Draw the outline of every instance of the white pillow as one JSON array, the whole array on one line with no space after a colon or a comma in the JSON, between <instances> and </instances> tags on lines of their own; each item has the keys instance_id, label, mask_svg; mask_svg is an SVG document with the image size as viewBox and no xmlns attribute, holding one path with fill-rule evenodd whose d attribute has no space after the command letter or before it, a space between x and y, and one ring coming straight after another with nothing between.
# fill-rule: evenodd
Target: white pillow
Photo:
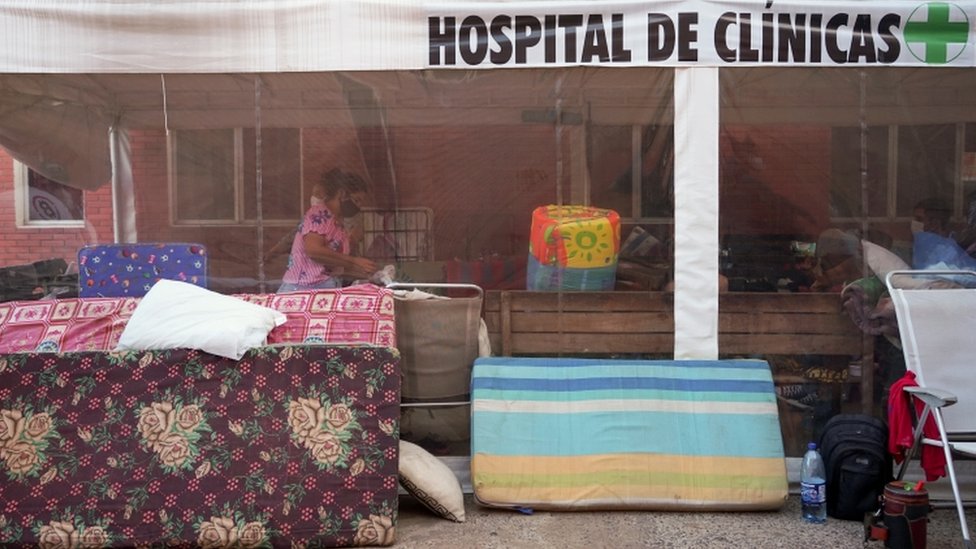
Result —
<instances>
[{"instance_id":1,"label":"white pillow","mask_svg":"<svg viewBox=\"0 0 976 549\"><path fill-rule=\"evenodd\" d=\"M179 348L198 349L212 354L237 360L250 348L264 345L269 331L286 322L286 316L278 311L204 289L192 284L164 279L157 282L142 299L134 311L121 336L116 350L149 350Z\"/></svg>"},{"instance_id":2,"label":"white pillow","mask_svg":"<svg viewBox=\"0 0 976 549\"><path fill-rule=\"evenodd\" d=\"M465 522L465 515L463 497L461 486L451 469L437 458L419 446L410 442L401 440L399 444L400 453L399 462L399 480L404 489L437 515L456 522Z\"/></svg>"},{"instance_id":3,"label":"white pillow","mask_svg":"<svg viewBox=\"0 0 976 549\"><path fill-rule=\"evenodd\" d=\"M887 274L892 271L899 270L910 270L911 268L907 263L894 253L879 245L873 243L866 240L862 240L862 247L865 260L872 272L883 282L885 282Z\"/></svg>"}]
</instances>

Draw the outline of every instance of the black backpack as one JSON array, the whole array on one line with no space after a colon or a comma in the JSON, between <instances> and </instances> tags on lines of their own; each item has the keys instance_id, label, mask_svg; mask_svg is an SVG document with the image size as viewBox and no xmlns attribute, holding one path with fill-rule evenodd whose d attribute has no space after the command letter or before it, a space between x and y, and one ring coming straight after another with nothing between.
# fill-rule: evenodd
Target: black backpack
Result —
<instances>
[{"instance_id":1,"label":"black backpack","mask_svg":"<svg viewBox=\"0 0 976 549\"><path fill-rule=\"evenodd\" d=\"M887 449L888 431L886 422L873 416L861 414L841 414L833 417L827 422L821 435L819 447L825 466L827 495L826 504L828 515L835 518L862 521L865 513L878 510L885 485L892 480L892 461Z\"/></svg>"}]
</instances>

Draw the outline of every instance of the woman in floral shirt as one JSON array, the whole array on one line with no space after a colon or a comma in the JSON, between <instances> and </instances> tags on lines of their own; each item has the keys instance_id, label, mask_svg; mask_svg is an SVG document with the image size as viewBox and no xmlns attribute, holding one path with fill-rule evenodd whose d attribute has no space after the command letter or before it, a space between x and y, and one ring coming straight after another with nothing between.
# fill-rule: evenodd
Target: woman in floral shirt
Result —
<instances>
[{"instance_id":1,"label":"woman in floral shirt","mask_svg":"<svg viewBox=\"0 0 976 549\"><path fill-rule=\"evenodd\" d=\"M367 183L357 175L334 169L324 175L322 181L314 187L310 205L294 238L288 266L278 293L302 290L340 287L342 277L365 279L376 273L377 265L369 259L350 255L350 235L343 221L358 213L368 191Z\"/></svg>"}]
</instances>

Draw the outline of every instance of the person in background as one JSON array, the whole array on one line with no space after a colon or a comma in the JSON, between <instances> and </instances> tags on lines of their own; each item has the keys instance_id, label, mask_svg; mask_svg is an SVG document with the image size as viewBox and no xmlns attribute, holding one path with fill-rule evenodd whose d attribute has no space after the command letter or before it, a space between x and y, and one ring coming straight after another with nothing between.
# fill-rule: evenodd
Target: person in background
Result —
<instances>
[{"instance_id":1,"label":"person in background","mask_svg":"<svg viewBox=\"0 0 976 549\"><path fill-rule=\"evenodd\" d=\"M962 248L972 257L976 257L976 192L970 192L966 197L966 204L968 204L966 211L966 227L960 233L957 240Z\"/></svg>"},{"instance_id":2,"label":"person in background","mask_svg":"<svg viewBox=\"0 0 976 549\"><path fill-rule=\"evenodd\" d=\"M950 229L951 210L947 203L937 198L929 198L918 202L913 210L913 218L911 224L911 228L913 235L919 232L929 232L945 238L952 238L969 257L976 257L976 197L972 193L968 196L967 217L967 225L957 233L952 233ZM959 265L955 267L963 267Z\"/></svg>"},{"instance_id":3,"label":"person in background","mask_svg":"<svg viewBox=\"0 0 976 549\"><path fill-rule=\"evenodd\" d=\"M913 218L911 222L911 230L912 234L923 231L946 237L950 236L950 229L949 222L951 215L951 209L948 204L937 198L928 198L918 202L913 209Z\"/></svg>"},{"instance_id":4,"label":"person in background","mask_svg":"<svg viewBox=\"0 0 976 549\"><path fill-rule=\"evenodd\" d=\"M369 259L351 255L351 241L352 235L345 222L359 212L368 192L368 185L360 176L337 169L333 169L326 173L319 184L313 187L310 205L293 240L288 268L284 274L279 293L292 291L340 287L343 278L368 279L378 270L376 264Z\"/></svg>"},{"instance_id":5,"label":"person in background","mask_svg":"<svg viewBox=\"0 0 976 549\"><path fill-rule=\"evenodd\" d=\"M817 266L815 270L815 279L811 287L811 291L827 292L839 292L848 283L862 278L863 274L861 244L857 236L833 227L822 232L818 238L815 251L817 259Z\"/></svg>"},{"instance_id":6,"label":"person in background","mask_svg":"<svg viewBox=\"0 0 976 549\"><path fill-rule=\"evenodd\" d=\"M304 217L294 227L268 250L263 258L265 262L280 254L289 253L294 242L294 237L301 229L304 223ZM322 182L317 182L311 187L310 207L324 205L325 188ZM289 266L290 264L290 255L289 257Z\"/></svg>"}]
</instances>

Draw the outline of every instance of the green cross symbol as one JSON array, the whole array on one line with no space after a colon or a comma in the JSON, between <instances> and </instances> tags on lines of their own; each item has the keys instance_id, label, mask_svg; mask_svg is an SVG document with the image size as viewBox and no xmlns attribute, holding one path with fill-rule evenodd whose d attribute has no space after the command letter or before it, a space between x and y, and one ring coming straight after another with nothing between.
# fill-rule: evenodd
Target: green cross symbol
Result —
<instances>
[{"instance_id":1,"label":"green cross symbol","mask_svg":"<svg viewBox=\"0 0 976 549\"><path fill-rule=\"evenodd\" d=\"M951 43L968 43L969 22L949 22L950 5L946 3L928 3L928 19L924 21L911 21L911 16L904 30L905 43L920 42L925 44L925 57L924 62L932 64L945 64L947 60L947 45ZM912 15L918 12L920 5Z\"/></svg>"}]
</instances>

